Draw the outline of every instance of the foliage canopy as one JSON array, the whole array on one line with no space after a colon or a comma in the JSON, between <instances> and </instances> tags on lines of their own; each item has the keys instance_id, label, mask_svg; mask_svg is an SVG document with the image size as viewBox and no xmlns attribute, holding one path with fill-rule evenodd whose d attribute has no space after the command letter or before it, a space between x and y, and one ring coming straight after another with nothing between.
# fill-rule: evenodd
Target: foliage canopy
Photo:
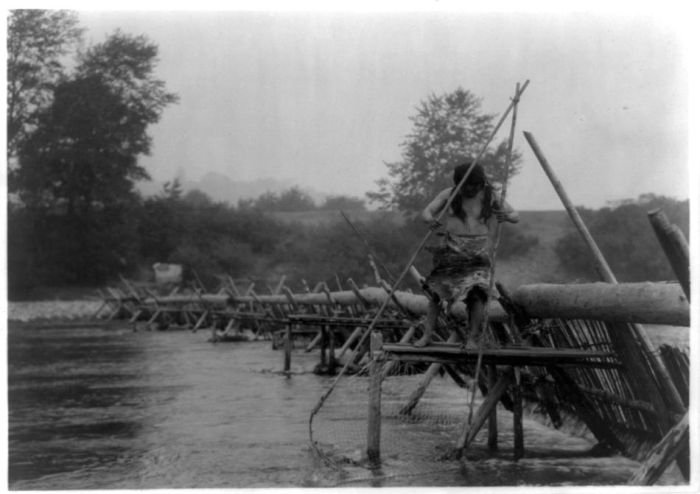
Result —
<instances>
[{"instance_id":1,"label":"foliage canopy","mask_svg":"<svg viewBox=\"0 0 700 494\"><path fill-rule=\"evenodd\" d=\"M677 225L688 239L689 232L689 203L651 194L645 194L634 200L628 200L597 210L581 208L580 213L589 230L609 264L613 272L620 282L657 281L673 280L675 276L649 222L647 212L658 208L662 209L672 223ZM561 263L574 273L584 279L598 280L590 254L578 231L571 231L557 242L555 249Z\"/></svg>"},{"instance_id":2,"label":"foliage canopy","mask_svg":"<svg viewBox=\"0 0 700 494\"><path fill-rule=\"evenodd\" d=\"M414 127L402 145L402 160L385 164L388 169L389 178L377 180L378 191L367 193L368 198L386 208L395 207L408 214L419 211L441 190L452 185L452 170L455 165L472 160L478 156L494 128L494 115L484 114L481 109L481 100L469 91L459 87L453 92L440 95L432 95L426 100L420 102L415 115L409 118ZM507 144L502 142L494 147L489 147L480 160L493 184L502 184L505 171ZM509 177L519 170L520 154L514 151Z\"/></svg>"},{"instance_id":3,"label":"foliage canopy","mask_svg":"<svg viewBox=\"0 0 700 494\"><path fill-rule=\"evenodd\" d=\"M50 104L55 87L65 77L64 56L81 41L83 30L78 25L77 14L69 11L27 10L11 10L8 20L7 47L7 143L8 164L16 154L21 144L35 126L38 113Z\"/></svg>"},{"instance_id":4,"label":"foliage canopy","mask_svg":"<svg viewBox=\"0 0 700 494\"><path fill-rule=\"evenodd\" d=\"M52 208L66 206L68 214L86 213L90 210L130 199L134 182L148 177L146 170L137 163L138 155L150 153L151 140L147 133L147 126L157 122L165 106L176 101L176 96L163 90L163 82L154 78L153 71L158 49L143 37L130 37L117 32L102 43L91 48L81 58L75 74L71 77L66 77L54 87L52 104L37 113L36 128L25 140L19 151L19 167L9 174L10 191L17 193L27 207Z\"/></svg>"}]
</instances>

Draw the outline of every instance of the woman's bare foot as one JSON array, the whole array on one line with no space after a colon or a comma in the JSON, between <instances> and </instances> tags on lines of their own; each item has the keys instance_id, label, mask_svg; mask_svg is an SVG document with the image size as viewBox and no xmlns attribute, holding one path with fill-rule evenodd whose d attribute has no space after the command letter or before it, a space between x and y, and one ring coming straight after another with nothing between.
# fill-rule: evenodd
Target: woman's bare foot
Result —
<instances>
[{"instance_id":1,"label":"woman's bare foot","mask_svg":"<svg viewBox=\"0 0 700 494\"><path fill-rule=\"evenodd\" d=\"M421 348L427 346L431 339L431 335L426 333L418 340L413 343L413 346Z\"/></svg>"},{"instance_id":2,"label":"woman's bare foot","mask_svg":"<svg viewBox=\"0 0 700 494\"><path fill-rule=\"evenodd\" d=\"M478 349L478 345L477 341L473 338L469 337L466 342L463 342L462 347L462 348L471 350Z\"/></svg>"}]
</instances>

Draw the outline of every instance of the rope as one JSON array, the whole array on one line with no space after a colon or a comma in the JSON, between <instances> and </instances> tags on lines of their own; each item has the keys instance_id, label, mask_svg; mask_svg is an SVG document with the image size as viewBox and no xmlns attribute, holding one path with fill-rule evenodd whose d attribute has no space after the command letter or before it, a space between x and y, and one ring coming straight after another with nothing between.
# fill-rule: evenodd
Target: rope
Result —
<instances>
[{"instance_id":1,"label":"rope","mask_svg":"<svg viewBox=\"0 0 700 494\"><path fill-rule=\"evenodd\" d=\"M473 411L480 370L482 363L484 344L483 344L486 327L488 323L488 309L495 283L495 275L496 253L500 239L501 225L499 221L496 226L496 232L489 256L491 260L489 271L490 272L489 288L482 318L478 341L478 354L474 380L472 385L470 405L467 424L471 426L473 415ZM512 151L517 115L517 106L521 92L519 82L516 86L515 96L512 101L513 105L513 114L510 131L504 176L503 187L500 199L499 209L503 209L505 202L509 172L512 161Z\"/></svg>"},{"instance_id":2,"label":"rope","mask_svg":"<svg viewBox=\"0 0 700 494\"><path fill-rule=\"evenodd\" d=\"M444 207L437 216L436 220L438 223L449 208L452 201L459 192L462 186L469 176L477 162L481 159L499 129L518 100L529 84L529 80L527 80L511 102L492 131L478 155L469 168L460 182L453 190ZM370 324L365 330L360 340L357 345L361 346L374 329L379 319L390 302L395 291L414 263L417 257L432 234L433 230L428 230L428 232L414 252L409 261L392 287L390 292L378 310ZM351 360L348 360L339 373L331 385L321 397L316 405L312 410L309 419L309 436L312 449L320 456L320 452L313 439L313 419L337 385L340 379L345 373L350 366Z\"/></svg>"}]
</instances>

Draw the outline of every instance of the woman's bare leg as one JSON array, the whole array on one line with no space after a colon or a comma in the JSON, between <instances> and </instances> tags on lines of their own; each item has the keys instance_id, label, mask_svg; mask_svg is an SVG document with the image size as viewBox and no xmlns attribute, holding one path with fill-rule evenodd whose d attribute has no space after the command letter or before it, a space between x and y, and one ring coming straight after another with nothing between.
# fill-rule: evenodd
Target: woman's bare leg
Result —
<instances>
[{"instance_id":1,"label":"woman's bare leg","mask_svg":"<svg viewBox=\"0 0 700 494\"><path fill-rule=\"evenodd\" d=\"M424 332L422 336L418 341L414 342L414 347L423 347L427 346L431 342L432 334L436 326L439 313L439 307L432 299L429 302L424 328Z\"/></svg>"},{"instance_id":2,"label":"woman's bare leg","mask_svg":"<svg viewBox=\"0 0 700 494\"><path fill-rule=\"evenodd\" d=\"M467 346L476 346L481 332L481 327L483 322L485 301L483 300L481 296L475 295L477 296L470 296L467 301L467 306L469 314L469 332Z\"/></svg>"}]
</instances>

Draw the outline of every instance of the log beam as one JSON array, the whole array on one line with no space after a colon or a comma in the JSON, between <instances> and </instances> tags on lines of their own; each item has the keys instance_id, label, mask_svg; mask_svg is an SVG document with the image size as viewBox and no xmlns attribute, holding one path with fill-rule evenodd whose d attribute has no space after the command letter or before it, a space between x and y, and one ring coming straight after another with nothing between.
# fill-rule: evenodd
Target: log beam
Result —
<instances>
[{"instance_id":1,"label":"log beam","mask_svg":"<svg viewBox=\"0 0 700 494\"><path fill-rule=\"evenodd\" d=\"M512 300L532 318L592 319L611 322L642 323L681 326L690 326L690 314L689 303L679 284L673 283L630 283L618 284L599 282L579 284L537 284L521 286L512 293Z\"/></svg>"},{"instance_id":2,"label":"log beam","mask_svg":"<svg viewBox=\"0 0 700 494\"><path fill-rule=\"evenodd\" d=\"M578 284L539 284L523 285L513 292L512 299L532 318L594 319L613 322L628 322L680 326L690 326L689 303L680 286L675 283L626 283L616 284L603 282ZM234 304L252 302L276 305L290 303L286 295L256 295L255 300L250 296L230 297L226 295L205 294L200 296L177 295L145 300L146 304L172 305L204 302L224 306L228 303ZM332 292L332 298L324 293L312 293L294 294L294 300L299 306L337 304L343 306L358 304L357 295L351 290ZM393 295L403 308L415 314L426 314L429 300L423 295L398 291ZM357 290L364 300L375 307L383 304L388 295L382 287L367 287ZM493 321L507 321L508 317L500 304L494 300L489 307L489 319ZM467 320L466 308L463 303L456 303L450 312L458 320ZM393 302L390 306L399 309Z\"/></svg>"}]
</instances>

